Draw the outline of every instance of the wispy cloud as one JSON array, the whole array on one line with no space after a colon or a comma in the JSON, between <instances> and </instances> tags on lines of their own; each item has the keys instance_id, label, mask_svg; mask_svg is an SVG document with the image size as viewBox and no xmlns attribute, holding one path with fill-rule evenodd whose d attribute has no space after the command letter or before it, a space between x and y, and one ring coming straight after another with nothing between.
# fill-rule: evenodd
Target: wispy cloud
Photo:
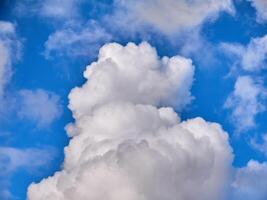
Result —
<instances>
[{"instance_id":1,"label":"wispy cloud","mask_svg":"<svg viewBox=\"0 0 267 200\"><path fill-rule=\"evenodd\" d=\"M224 11L232 13L235 12L231 0L226 0L218 1L214 0L202 1L189 1L183 0L179 1L173 0L142 1L140 0L134 1L116 0L115 3L116 10L114 15L108 18L108 20L112 20L112 24L120 28L124 28L128 31L144 31L141 29L150 29L152 28L165 34L171 34L176 33L182 30L185 30L200 26L201 24L207 20L211 20L217 17L219 13Z\"/></svg>"},{"instance_id":2,"label":"wispy cloud","mask_svg":"<svg viewBox=\"0 0 267 200\"><path fill-rule=\"evenodd\" d=\"M3 95L5 86L10 79L12 70L11 68L13 63L19 58L20 52L21 44L19 40L16 35L15 26L15 25L9 22L5 21L0 21L0 100Z\"/></svg>"},{"instance_id":3,"label":"wispy cloud","mask_svg":"<svg viewBox=\"0 0 267 200\"><path fill-rule=\"evenodd\" d=\"M0 147L0 198L4 200L17 199L9 190L9 186L11 179L15 173L21 170L26 171L27 173L32 175L40 173L40 169L43 169L49 166L55 157L55 153L53 149L49 148L44 149L34 148L29 148L23 149L12 147Z\"/></svg>"},{"instance_id":4,"label":"wispy cloud","mask_svg":"<svg viewBox=\"0 0 267 200\"><path fill-rule=\"evenodd\" d=\"M49 36L48 40L45 43L45 49L44 54L46 58L52 58L56 56L54 55L61 56L75 57L80 56L89 56L93 57L96 55L97 51L101 45L111 40L112 36L102 27L95 21L90 21L84 24L79 24L79 22L69 23L71 24L66 24L63 28L58 30Z\"/></svg>"},{"instance_id":5,"label":"wispy cloud","mask_svg":"<svg viewBox=\"0 0 267 200\"><path fill-rule=\"evenodd\" d=\"M244 131L250 128L255 127L255 118L258 113L262 112L266 109L264 105L264 100L266 99L267 95L266 91L261 83L258 83L249 76L241 76L237 78L235 83L234 90L228 97L225 103L224 107L231 110L231 119L238 132Z\"/></svg>"},{"instance_id":6,"label":"wispy cloud","mask_svg":"<svg viewBox=\"0 0 267 200\"><path fill-rule=\"evenodd\" d=\"M267 66L266 60L267 56L267 35L262 36L264 37L252 38L246 47L245 45L237 44L232 44L228 43L222 44L222 48L224 49L225 53L231 56L235 56L233 58L237 64L241 66L243 70L250 72L258 72L261 70L266 68Z\"/></svg>"},{"instance_id":7,"label":"wispy cloud","mask_svg":"<svg viewBox=\"0 0 267 200\"><path fill-rule=\"evenodd\" d=\"M18 100L18 108L17 112L19 117L23 120L28 120L33 122L38 126L36 127L43 128L48 127L57 119L61 116L62 112L62 107L59 96L52 92L40 89L34 90L29 90L26 89L19 91Z\"/></svg>"},{"instance_id":8,"label":"wispy cloud","mask_svg":"<svg viewBox=\"0 0 267 200\"><path fill-rule=\"evenodd\" d=\"M239 200L265 200L267 196L266 186L267 184L267 163L265 162L261 163L257 161L253 160L250 160L246 166L237 170L237 172L235 180L233 184L234 190L234 199Z\"/></svg>"},{"instance_id":9,"label":"wispy cloud","mask_svg":"<svg viewBox=\"0 0 267 200\"><path fill-rule=\"evenodd\" d=\"M267 1L265 0L248 0L256 10L257 16L257 20L259 23L263 23L267 21Z\"/></svg>"}]
</instances>

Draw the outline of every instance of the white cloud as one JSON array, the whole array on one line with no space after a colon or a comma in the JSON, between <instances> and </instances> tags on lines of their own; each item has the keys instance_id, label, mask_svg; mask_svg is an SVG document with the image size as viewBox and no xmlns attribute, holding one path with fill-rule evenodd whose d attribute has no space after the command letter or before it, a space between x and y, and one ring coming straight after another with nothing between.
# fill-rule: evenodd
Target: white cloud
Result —
<instances>
[{"instance_id":1,"label":"white cloud","mask_svg":"<svg viewBox=\"0 0 267 200\"><path fill-rule=\"evenodd\" d=\"M262 102L266 97L266 92L262 85L256 82L249 76L241 76L237 78L234 88L234 91L230 94L225 103L224 107L231 110L231 118L238 132L251 128L255 126L255 118L257 114L265 110L265 106Z\"/></svg>"},{"instance_id":2,"label":"white cloud","mask_svg":"<svg viewBox=\"0 0 267 200\"><path fill-rule=\"evenodd\" d=\"M65 0L62 3L62 0L44 0L43 2L42 0L41 13L41 14L47 17L62 18L64 18L74 16L77 14L78 4L79 1L82 2L79 0Z\"/></svg>"},{"instance_id":3,"label":"white cloud","mask_svg":"<svg viewBox=\"0 0 267 200\"><path fill-rule=\"evenodd\" d=\"M261 139L263 140L259 143L260 142L257 142L254 138L251 142L252 146L256 149L263 153L267 156L267 134L264 134Z\"/></svg>"},{"instance_id":4,"label":"white cloud","mask_svg":"<svg viewBox=\"0 0 267 200\"><path fill-rule=\"evenodd\" d=\"M19 98L20 107L18 111L18 114L20 118L32 121L36 123L38 127L43 128L43 127L47 127L53 123L57 118L59 118L62 113L62 107L60 103L60 97L57 95L51 92L50 92L40 89L36 90L21 90L19 93Z\"/></svg>"},{"instance_id":5,"label":"white cloud","mask_svg":"<svg viewBox=\"0 0 267 200\"><path fill-rule=\"evenodd\" d=\"M257 15L257 21L261 23L266 21L267 19L267 1L265 0L247 0L250 1L253 7L255 7Z\"/></svg>"},{"instance_id":6,"label":"white cloud","mask_svg":"<svg viewBox=\"0 0 267 200\"><path fill-rule=\"evenodd\" d=\"M0 98L3 96L4 92L4 88L5 86L9 80L11 75L11 66L14 61L17 60L19 53L20 44L17 38L16 37L15 27L12 23L5 21L0 21Z\"/></svg>"},{"instance_id":7,"label":"white cloud","mask_svg":"<svg viewBox=\"0 0 267 200\"><path fill-rule=\"evenodd\" d=\"M65 20L69 18L78 17L79 5L81 2L81 0L63 0L65 1L59 0L25 0L17 2L16 3L15 10L16 14L27 16L34 14L35 15L39 15L39 16L53 19L58 20Z\"/></svg>"},{"instance_id":8,"label":"white cloud","mask_svg":"<svg viewBox=\"0 0 267 200\"><path fill-rule=\"evenodd\" d=\"M91 64L83 74L88 80L82 87L73 89L70 94L70 107L74 115L75 123L67 126L67 132L72 138L69 144L65 149L65 158L63 170L37 184L31 184L28 189L28 200L72 200L76 199L99 200L107 199L112 200L160 200L164 199L169 200L177 199L190 200L206 200L223 199L229 182L232 158L232 151L228 141L228 136L218 124L207 122L200 118L197 118L182 122L173 108L164 106L175 105L181 108L190 102L190 88L192 81L194 69L190 60L177 56L170 58L159 59L155 50L147 43L137 45L130 43L124 47L118 44L112 43L101 48L98 61Z\"/></svg>"},{"instance_id":9,"label":"white cloud","mask_svg":"<svg viewBox=\"0 0 267 200\"><path fill-rule=\"evenodd\" d=\"M9 74L10 60L9 49L4 45L2 41L0 41L0 97L2 96L4 91L4 87L9 78L7 76L8 72Z\"/></svg>"},{"instance_id":10,"label":"white cloud","mask_svg":"<svg viewBox=\"0 0 267 200\"><path fill-rule=\"evenodd\" d=\"M20 168L23 168L28 171L31 172L34 168L42 166L47 165L52 158L52 154L51 150L39 149L35 148L21 149L10 147L0 147L0 168L1 170L0 175L2 176L10 174Z\"/></svg>"},{"instance_id":11,"label":"white cloud","mask_svg":"<svg viewBox=\"0 0 267 200\"><path fill-rule=\"evenodd\" d=\"M1 200L5 200L18 199L12 193L9 189L11 179L14 178L14 175L17 171L22 170L32 175L40 173L40 168L42 170L50 164L54 157L53 154L53 149L48 149L30 148L22 149L11 147L0 147L0 196Z\"/></svg>"},{"instance_id":12,"label":"white cloud","mask_svg":"<svg viewBox=\"0 0 267 200\"><path fill-rule=\"evenodd\" d=\"M146 26L155 28L163 33L168 34L174 33L186 29L190 29L197 26L201 25L204 21L209 20L216 18L219 13L223 11L230 12L234 13L233 5L231 0L223 0L219 1L215 0L200 1L192 0L194 1L180 0L181 1L173 0L150 0L144 1L140 0L134 1L130 0L116 0L115 5L117 9L114 16L113 15L112 24L124 28L128 31L136 31L142 27ZM107 18L110 20L110 17Z\"/></svg>"},{"instance_id":13,"label":"white cloud","mask_svg":"<svg viewBox=\"0 0 267 200\"><path fill-rule=\"evenodd\" d=\"M240 200L265 200L267 197L266 184L267 186L267 164L266 162L260 163L257 161L253 160L249 161L246 167L237 170L236 179L233 185L235 190L235 199Z\"/></svg>"},{"instance_id":14,"label":"white cloud","mask_svg":"<svg viewBox=\"0 0 267 200\"><path fill-rule=\"evenodd\" d=\"M252 71L259 69L266 68L266 64L267 46L267 35L264 36L260 38L255 38L251 40L246 49L245 54L242 55L242 65L245 70Z\"/></svg>"},{"instance_id":15,"label":"white cloud","mask_svg":"<svg viewBox=\"0 0 267 200\"><path fill-rule=\"evenodd\" d=\"M239 60L237 61L245 71L253 72L258 71L267 67L266 59L267 53L267 35L265 35L265 36L257 38L252 38L248 45L244 46L239 44L223 44L222 46L225 52L230 55L233 55Z\"/></svg>"},{"instance_id":16,"label":"white cloud","mask_svg":"<svg viewBox=\"0 0 267 200\"><path fill-rule=\"evenodd\" d=\"M57 31L50 35L48 39L45 43L45 50L44 54L46 58L50 58L51 56L58 55L66 55L72 57L78 56L82 56L95 55L101 44L108 42L111 39L111 35L106 32L104 28L100 27L95 21L90 21L84 25L80 25L75 23L68 24L63 28Z\"/></svg>"},{"instance_id":17,"label":"white cloud","mask_svg":"<svg viewBox=\"0 0 267 200\"><path fill-rule=\"evenodd\" d=\"M0 21L1 35L4 34L13 34L15 33L15 29L14 24L11 23L6 21Z\"/></svg>"},{"instance_id":18,"label":"white cloud","mask_svg":"<svg viewBox=\"0 0 267 200\"><path fill-rule=\"evenodd\" d=\"M130 101L136 103L151 104L160 106L165 105L171 105L176 107L179 111L190 102L192 98L190 91L193 80L194 70L191 60L178 56L170 58L166 57L159 59L156 50L147 43L144 42L137 46L131 42L125 47L115 43L104 45L99 52L98 61L89 65L83 76L91 81L84 84L82 88L75 88L70 94L70 107L74 112L75 117L87 113L89 109L114 101Z\"/></svg>"}]
</instances>

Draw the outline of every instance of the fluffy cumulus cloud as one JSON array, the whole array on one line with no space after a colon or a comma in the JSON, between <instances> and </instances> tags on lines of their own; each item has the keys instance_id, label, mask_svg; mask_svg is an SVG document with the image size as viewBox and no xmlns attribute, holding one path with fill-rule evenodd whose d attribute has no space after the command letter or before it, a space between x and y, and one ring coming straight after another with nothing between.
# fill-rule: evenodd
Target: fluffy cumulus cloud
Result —
<instances>
[{"instance_id":1,"label":"fluffy cumulus cloud","mask_svg":"<svg viewBox=\"0 0 267 200\"><path fill-rule=\"evenodd\" d=\"M239 44L223 44L222 46L226 53L231 55L238 59L237 63L241 66L243 70L250 72L261 71L259 70L265 69L267 65L266 61L267 51L267 35L264 35L266 36L256 38L252 38L248 45L244 46Z\"/></svg>"},{"instance_id":2,"label":"fluffy cumulus cloud","mask_svg":"<svg viewBox=\"0 0 267 200\"><path fill-rule=\"evenodd\" d=\"M18 51L17 51L20 45L20 44L16 37L15 27L12 23L5 21L0 21L0 97L3 95L4 91L4 87L9 80L11 73L11 66L14 61L18 58Z\"/></svg>"},{"instance_id":3,"label":"fluffy cumulus cloud","mask_svg":"<svg viewBox=\"0 0 267 200\"><path fill-rule=\"evenodd\" d=\"M265 107L263 103L264 99L266 99L266 92L262 85L254 80L249 76L240 76L236 81L233 92L229 96L226 101L224 107L231 110L231 118L236 127L238 132L251 128L255 126L255 118L257 114L265 110Z\"/></svg>"},{"instance_id":4,"label":"fluffy cumulus cloud","mask_svg":"<svg viewBox=\"0 0 267 200\"><path fill-rule=\"evenodd\" d=\"M147 43L144 42L137 46L131 42L125 47L115 43L108 44L100 49L98 61L89 65L84 73L86 79L90 78L90 82L85 83L82 88L77 88L72 91L70 95L70 108L73 110L74 116L80 116L94 108L113 101L129 101L135 103L158 105L171 105L180 110L190 102L192 98L190 90L193 81L194 69L191 60L178 56L169 58L165 57L159 59L156 50Z\"/></svg>"},{"instance_id":5,"label":"fluffy cumulus cloud","mask_svg":"<svg viewBox=\"0 0 267 200\"><path fill-rule=\"evenodd\" d=\"M68 24L63 28L57 31L50 35L48 39L45 43L45 50L44 54L46 58L51 58L54 54L61 56L66 55L70 57L82 56L95 55L101 44L108 42L112 37L107 31L94 21L88 21L85 25L81 25L76 23L72 23Z\"/></svg>"},{"instance_id":6,"label":"fluffy cumulus cloud","mask_svg":"<svg viewBox=\"0 0 267 200\"><path fill-rule=\"evenodd\" d=\"M251 2L252 5L256 10L258 23L259 22L261 23L266 22L267 18L267 1L265 0L247 0Z\"/></svg>"},{"instance_id":7,"label":"fluffy cumulus cloud","mask_svg":"<svg viewBox=\"0 0 267 200\"><path fill-rule=\"evenodd\" d=\"M126 26L129 32L129 25L131 23L132 31L136 31L136 28L145 26L149 26L154 28L164 33L168 34L176 32L181 30L188 29L201 25L205 20L210 19L214 19L222 11L230 12L234 12L233 6L231 0L220 0L222 1L212 0L203 1L193 0L189 1L185 0L179 0L181 1L173 0L149 0L145 1L139 0L135 1L121 0L116 0L115 5L117 9L114 18L113 23L122 27Z\"/></svg>"},{"instance_id":8,"label":"fluffy cumulus cloud","mask_svg":"<svg viewBox=\"0 0 267 200\"><path fill-rule=\"evenodd\" d=\"M235 188L235 199L240 200L265 200L267 197L266 185L267 185L267 162L261 163L257 161L252 160L248 162L247 166L244 167L238 170L237 173L235 181L232 186Z\"/></svg>"},{"instance_id":9,"label":"fluffy cumulus cloud","mask_svg":"<svg viewBox=\"0 0 267 200\"><path fill-rule=\"evenodd\" d=\"M89 66L84 74L87 81L82 87L73 89L69 96L71 109L75 120L75 124L70 124L66 127L68 135L73 138L65 149L65 159L62 171L56 172L53 176L43 180L39 183L30 185L28 189L28 200L72 200L76 199L99 200L105 199L114 200L124 199L131 200L171 200L175 199L188 200L204 200L223 199L229 182L232 158L232 151L228 143L228 135L222 129L219 124L207 122L200 117L182 122L172 106L180 109L191 101L190 88L193 80L194 68L190 60L179 56L159 58L155 50L147 42L136 45L130 42L126 47L114 43L103 46L100 50L98 60Z\"/></svg>"},{"instance_id":10,"label":"fluffy cumulus cloud","mask_svg":"<svg viewBox=\"0 0 267 200\"><path fill-rule=\"evenodd\" d=\"M42 128L47 127L53 123L57 118L59 118L62 113L62 107L60 101L60 97L57 95L51 92L40 89L36 90L25 90L27 89L19 91L19 98L18 100L20 105L19 106L18 111L17 111L20 118L23 119L29 120L37 124L38 127Z\"/></svg>"}]
</instances>

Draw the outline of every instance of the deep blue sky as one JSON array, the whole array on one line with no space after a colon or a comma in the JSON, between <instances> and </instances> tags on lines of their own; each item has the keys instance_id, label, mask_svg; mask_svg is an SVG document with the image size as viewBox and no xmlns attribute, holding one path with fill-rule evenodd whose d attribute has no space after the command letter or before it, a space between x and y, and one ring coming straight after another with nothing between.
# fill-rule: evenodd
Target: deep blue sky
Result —
<instances>
[{"instance_id":1,"label":"deep blue sky","mask_svg":"<svg viewBox=\"0 0 267 200\"><path fill-rule=\"evenodd\" d=\"M0 20L13 23L16 28L16 38L21 44L21 56L17 59L12 59L12 76L5 87L5 98L2 102L7 101L11 104L5 104L0 119L0 146L23 150L31 148L44 149L49 149L49 158L47 163L29 169L23 165L5 174L0 174L0 192L0 199L25 199L27 186L32 182L37 182L60 169L64 157L63 148L67 145L69 140L64 129L65 125L73 121L71 113L67 107L68 103L68 94L71 89L84 83L83 72L88 64L95 60L100 46L109 41L114 41L124 44L130 41L137 43L146 40L157 49L159 56L173 56L179 54L192 58L196 70L192 93L194 99L190 105L181 112L182 120L200 116L206 120L220 123L225 131L228 132L235 157L233 165L237 167L246 166L247 162L252 159L262 162L267 160L265 155L251 144L252 139L262 143L262 135L267 132L266 112L260 112L255 115L256 126L237 132L236 123L231 120L231 109L225 109L224 105L227 98L234 89L234 85L238 76L249 75L253 79L261 77L263 87L266 85L266 70L259 72L248 72L241 69L236 60L228 57L220 47L221 43L237 43L246 46L252 38L263 37L267 32L267 23L256 21L256 11L249 1L239 0L234 1L235 11L234 15L222 11L215 20L207 20L197 28L198 37L203 43L201 47L194 52L186 53L182 50L185 40L193 33L189 32L167 35L159 31L146 30L132 34L124 34L114 25L106 25L103 16L116 11L112 1L82 1L78 12L80 16L71 16L61 19L54 17L41 16L38 5L42 1L29 1L1 0L0 5ZM61 105L62 113L52 121L38 128L38 119L32 120L26 117L20 117L20 91L25 89L32 91L40 89L51 92L60 98L57 103ZM66 49L59 49L51 53L48 59L44 54L46 41L57 30L68 29L81 30L87 26L87 21L92 19L96 21L113 37L97 41L85 41L85 45L81 43L66 45ZM8 157L0 154L0 168L10 167ZM74 28L70 25L72 20L81 24ZM238 68L233 75L229 73L234 65ZM8 197L3 195L4 191L8 191L12 196ZM86 52L79 55L75 55L71 52ZM265 106L266 99L259 100Z\"/></svg>"}]
</instances>

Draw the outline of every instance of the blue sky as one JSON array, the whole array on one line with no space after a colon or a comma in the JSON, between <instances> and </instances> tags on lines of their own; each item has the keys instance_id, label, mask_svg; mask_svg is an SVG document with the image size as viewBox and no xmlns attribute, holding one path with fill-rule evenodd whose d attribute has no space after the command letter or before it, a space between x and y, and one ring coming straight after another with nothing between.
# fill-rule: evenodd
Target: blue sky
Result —
<instances>
[{"instance_id":1,"label":"blue sky","mask_svg":"<svg viewBox=\"0 0 267 200\"><path fill-rule=\"evenodd\" d=\"M194 72L180 82L180 86L169 88L164 92L175 91L177 95L168 95L163 99L155 100L162 97L153 97L150 103L148 94L162 91L157 89L166 83L150 83L153 90L133 98L140 100L139 104L150 104L158 108L162 106L171 106L183 120L201 117L206 121L218 123L229 136L227 143L232 149L229 174L231 181L226 183L230 189L224 191L225 195L234 199L263 200L267 198L266 188L267 184L267 136L266 111L267 89L266 77L267 55L267 3L263 0L225 0L221 1L207 0L202 2L181 0L130 1L118 0L89 1L85 0L42 1L36 0L1 0L0 5L0 169L0 199L22 200L27 198L27 189L32 182L37 183L58 171L68 170L68 161L64 165L64 149L75 136L66 133L65 126L70 123L74 123L79 134L78 127L82 124L80 114L91 106L85 102L96 95L93 90L82 91L85 98L81 100L75 94L68 96L73 88L82 86L88 79L92 78L92 85L97 78L93 76L84 78L83 74L87 65L99 60L98 53L100 47L114 41L124 46L130 41L138 45L145 40L155 49L159 57L167 56L171 57L179 55L192 60ZM27 199L48 199L37 195L33 189ZM111 87L107 103L120 97L111 98L117 86ZM151 200L153 194L143 192L147 200ZM131 91L132 85L125 83L125 90ZM98 85L110 86L101 79ZM142 83L146 77L141 77L135 84ZM138 63L146 60L146 56L137 61L129 60ZM121 57L126 56L128 51L122 50ZM258 187L255 187L255 181L259 179ZM81 188L86 185L76 183ZM48 185L40 186L40 191ZM198 150L192 149L192 155ZM58 195L51 199L60 199ZM154 100L160 102L154 105ZM191 195L190 200L196 199ZM137 48L151 48L141 46ZM193 80L189 80L192 74ZM208 196L213 192L207 192ZM82 198L76 195L76 199ZM187 101L187 97L192 99Z\"/></svg>"}]
</instances>

